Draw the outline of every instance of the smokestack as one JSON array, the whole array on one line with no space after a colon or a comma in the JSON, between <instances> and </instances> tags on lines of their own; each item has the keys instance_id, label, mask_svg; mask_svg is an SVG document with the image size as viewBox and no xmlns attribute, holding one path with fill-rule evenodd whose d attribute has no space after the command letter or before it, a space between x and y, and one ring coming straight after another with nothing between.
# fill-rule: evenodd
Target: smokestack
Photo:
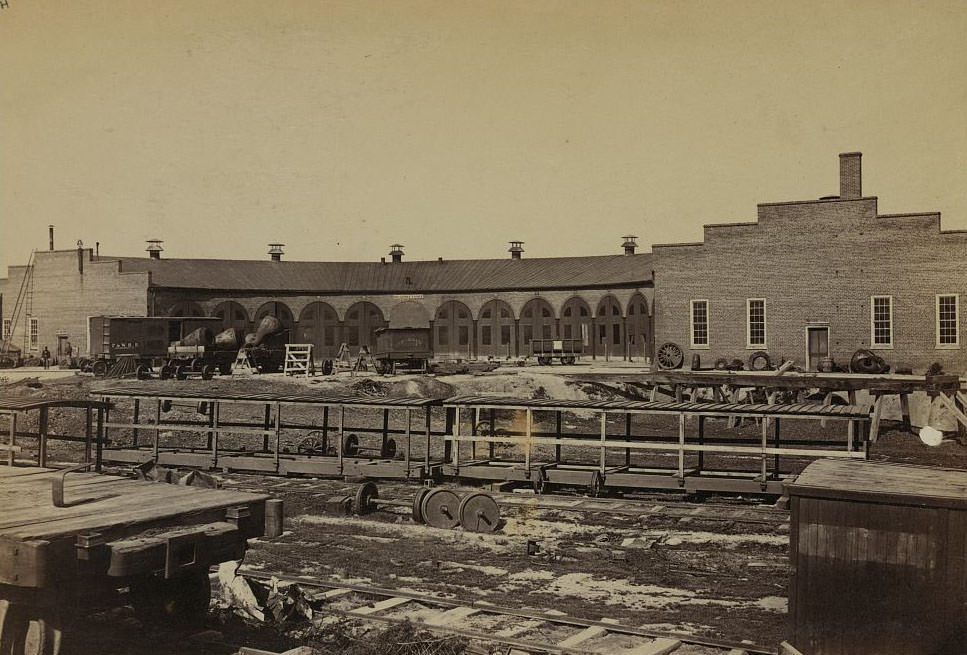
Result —
<instances>
[{"instance_id":1,"label":"smokestack","mask_svg":"<svg viewBox=\"0 0 967 655\"><path fill-rule=\"evenodd\" d=\"M77 242L77 262L79 274L83 275L84 270L83 259L83 243L80 239Z\"/></svg>"},{"instance_id":2,"label":"smokestack","mask_svg":"<svg viewBox=\"0 0 967 655\"><path fill-rule=\"evenodd\" d=\"M393 263L401 263L403 255L403 250L404 246L401 244L391 244L391 251L388 253L391 257Z\"/></svg>"},{"instance_id":3,"label":"smokestack","mask_svg":"<svg viewBox=\"0 0 967 655\"><path fill-rule=\"evenodd\" d=\"M95 259L99 258L99 241L95 243Z\"/></svg>"},{"instance_id":4,"label":"smokestack","mask_svg":"<svg viewBox=\"0 0 967 655\"><path fill-rule=\"evenodd\" d=\"M637 236L631 235L627 235L621 238L625 240L623 244L624 252L625 255L634 255L637 246L636 242Z\"/></svg>"},{"instance_id":5,"label":"smokestack","mask_svg":"<svg viewBox=\"0 0 967 655\"><path fill-rule=\"evenodd\" d=\"M48 225L49 233L49 250L52 251L54 250L54 225Z\"/></svg>"},{"instance_id":6,"label":"smokestack","mask_svg":"<svg viewBox=\"0 0 967 655\"><path fill-rule=\"evenodd\" d=\"M861 161L862 153L859 152L839 153L840 163L840 197L843 199L856 199L862 197L861 174Z\"/></svg>"},{"instance_id":7,"label":"smokestack","mask_svg":"<svg viewBox=\"0 0 967 655\"><path fill-rule=\"evenodd\" d=\"M522 241L510 241L511 246L508 250L511 254L511 258L515 260L520 260L524 250L522 246L524 242Z\"/></svg>"},{"instance_id":8,"label":"smokestack","mask_svg":"<svg viewBox=\"0 0 967 655\"><path fill-rule=\"evenodd\" d=\"M160 259L161 253L163 249L162 245L163 241L159 239L151 239L147 241L148 246L146 249L151 259Z\"/></svg>"},{"instance_id":9,"label":"smokestack","mask_svg":"<svg viewBox=\"0 0 967 655\"><path fill-rule=\"evenodd\" d=\"M284 253L282 249L285 244L277 243L271 243L267 245L269 245L270 249L268 253L271 257L271 261L277 262L281 261L281 257Z\"/></svg>"}]
</instances>

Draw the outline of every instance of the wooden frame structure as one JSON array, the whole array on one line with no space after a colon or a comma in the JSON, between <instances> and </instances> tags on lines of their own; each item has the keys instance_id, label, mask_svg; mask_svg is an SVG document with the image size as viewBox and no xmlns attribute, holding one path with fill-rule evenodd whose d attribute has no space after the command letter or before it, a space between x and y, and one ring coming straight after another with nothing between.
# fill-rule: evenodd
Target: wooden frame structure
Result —
<instances>
[{"instance_id":1,"label":"wooden frame structure","mask_svg":"<svg viewBox=\"0 0 967 655\"><path fill-rule=\"evenodd\" d=\"M780 470L780 458L797 456L865 459L868 455L870 412L869 407L813 404L790 405L676 402L528 400L487 396L459 396L444 400L444 407L453 412L452 429L443 437L448 445L442 474L454 477L505 481L532 482L539 491L547 484L586 486L593 495L603 487L669 489L781 494L786 475ZM824 442L811 447L803 443L782 443L780 421L805 419L846 422L846 437L841 449L829 449ZM761 425L761 437L757 443L706 439L705 422L712 419L756 419ZM678 420L678 435L659 437L634 435L633 417L675 416ZM596 439L583 434L566 434L562 429L562 413L580 410L596 414L600 428ZM713 470L705 466L705 455L715 453L757 460L757 470ZM633 464L632 451L675 455L678 464L674 469ZM567 462L562 455L562 447L588 449L597 453L597 464ZM496 429L496 411L513 411L524 429L512 432ZM554 413L556 429L552 432L535 432L534 412ZM502 459L495 456L494 444L510 446L521 452L522 459ZM554 460L538 461L534 456L535 446L554 446ZM621 435L608 430L608 418L624 418ZM472 413L471 435L460 434L466 411ZM616 465L608 462L608 452L624 451L624 462ZM479 458L475 449L478 442L488 443L488 455ZM490 424L486 434L477 434L484 411ZM461 444L470 444L471 453L461 452Z\"/></svg>"},{"instance_id":2,"label":"wooden frame structure","mask_svg":"<svg viewBox=\"0 0 967 655\"><path fill-rule=\"evenodd\" d=\"M24 449L16 443L18 438L26 438L39 439L38 448L37 465L45 468L48 464L48 440L83 441L85 445L84 462L93 461L96 469L100 470L102 449L104 441L104 424L105 416L110 404L102 401L79 399L48 399L14 398L5 397L0 399L0 419L4 419L8 424L5 431L9 441L5 444L0 443L0 452L5 452L6 465L14 466ZM85 433L84 437L51 434L49 430L51 409L82 409L86 412ZM33 411L38 411L38 430L35 432L18 429L18 423L22 423L27 414Z\"/></svg>"},{"instance_id":3,"label":"wooden frame structure","mask_svg":"<svg viewBox=\"0 0 967 655\"><path fill-rule=\"evenodd\" d=\"M420 398L376 398L310 394L258 394L175 391L165 392L138 387L105 389L91 392L116 405L129 401L132 413L132 422L105 421L104 430L131 430L132 446L104 449L105 461L135 463L151 461L161 465L270 473L284 475L297 474L334 477L355 476L378 478L426 478L439 463L431 458L431 409L440 405L440 400ZM335 436L332 454L324 452L304 454L284 452L280 444L284 430ZM174 403L190 403L204 410L205 421L163 421L163 409ZM346 423L347 412L356 409L382 410L382 428L354 427ZM284 423L282 417L285 408L299 408L321 413L321 423ZM231 419L227 411L238 406L263 408L263 420L259 423ZM161 432L198 433L204 441L189 446L165 444ZM219 439L227 435L262 438L254 449L227 449ZM357 434L375 433L382 437L375 456L361 456ZM388 444L393 434L404 436L401 456L389 455ZM405 419L403 429L389 429L390 412L403 412ZM413 457L413 439L422 434L425 443L422 459ZM142 410L146 404L152 409L151 422L142 421ZM422 432L414 428L414 414L422 415ZM350 439L355 439L354 447L347 449ZM142 441L142 431L150 436Z\"/></svg>"}]
</instances>

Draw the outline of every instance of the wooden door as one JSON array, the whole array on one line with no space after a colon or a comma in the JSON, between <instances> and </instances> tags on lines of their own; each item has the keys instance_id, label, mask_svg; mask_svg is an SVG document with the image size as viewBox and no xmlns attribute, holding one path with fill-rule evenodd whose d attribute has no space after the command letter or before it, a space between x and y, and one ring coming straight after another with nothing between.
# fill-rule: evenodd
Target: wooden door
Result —
<instances>
[{"instance_id":1,"label":"wooden door","mask_svg":"<svg viewBox=\"0 0 967 655\"><path fill-rule=\"evenodd\" d=\"M820 361L824 358L829 356L829 328L824 326L818 326L816 327L807 327L807 370L811 371L815 371L819 369Z\"/></svg>"}]
</instances>

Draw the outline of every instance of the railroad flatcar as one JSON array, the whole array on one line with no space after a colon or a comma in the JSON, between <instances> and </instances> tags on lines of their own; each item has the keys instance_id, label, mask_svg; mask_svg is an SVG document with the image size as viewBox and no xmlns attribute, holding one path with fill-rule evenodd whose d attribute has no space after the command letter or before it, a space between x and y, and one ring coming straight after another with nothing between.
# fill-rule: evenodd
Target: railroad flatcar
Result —
<instances>
[{"instance_id":1,"label":"railroad flatcar","mask_svg":"<svg viewBox=\"0 0 967 655\"><path fill-rule=\"evenodd\" d=\"M384 328L376 331L376 343L373 354L376 368L378 373L394 373L402 369L424 372L428 370L429 361L433 356L430 327L424 328Z\"/></svg>"}]
</instances>

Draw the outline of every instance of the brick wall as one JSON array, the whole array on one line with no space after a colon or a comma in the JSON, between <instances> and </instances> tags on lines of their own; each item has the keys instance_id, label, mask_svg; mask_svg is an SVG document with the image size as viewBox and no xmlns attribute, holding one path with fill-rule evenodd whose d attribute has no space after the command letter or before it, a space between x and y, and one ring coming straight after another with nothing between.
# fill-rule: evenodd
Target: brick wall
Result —
<instances>
[{"instance_id":1,"label":"brick wall","mask_svg":"<svg viewBox=\"0 0 967 655\"><path fill-rule=\"evenodd\" d=\"M873 294L893 296L893 347L879 352L892 365L908 365L921 372L933 362L940 362L948 372L967 372L967 231L942 231L939 213L877 216L876 197L758 205L758 223L705 227L703 244L654 246L655 289L655 344L673 340L686 350L686 367L693 353L700 353L703 366L709 366L719 357L747 359L754 350L765 349L774 358L792 359L802 366L806 358L806 325L828 323L830 354L839 364L847 364L855 349L871 347L870 298ZM959 294L960 349L936 348L936 294ZM746 301L749 297L767 299L767 347L748 348L746 332ZM690 348L689 299L709 299L709 349Z\"/></svg>"},{"instance_id":2,"label":"brick wall","mask_svg":"<svg viewBox=\"0 0 967 655\"><path fill-rule=\"evenodd\" d=\"M105 314L145 315L147 308L148 273L123 273L117 261L94 261L92 249L83 249L81 253L83 273L79 270L77 250L49 251L37 251L34 262L30 314L37 319L38 333L37 350L30 354L37 355L46 345L55 356L59 336L68 338L76 356L87 356L87 317ZM10 266L7 279L0 279L3 319L12 318L26 266ZM25 311L21 315L13 341L18 346L23 347L23 336L29 325Z\"/></svg>"}]
</instances>

